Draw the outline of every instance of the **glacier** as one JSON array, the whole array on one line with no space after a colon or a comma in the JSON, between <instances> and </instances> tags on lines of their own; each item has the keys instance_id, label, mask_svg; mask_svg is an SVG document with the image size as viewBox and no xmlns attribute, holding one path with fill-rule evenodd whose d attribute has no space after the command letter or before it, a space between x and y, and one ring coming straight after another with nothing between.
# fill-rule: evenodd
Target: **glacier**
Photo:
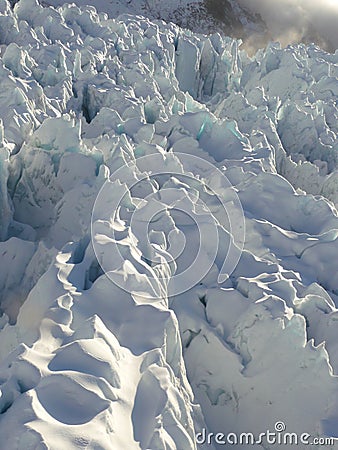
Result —
<instances>
[{"instance_id":1,"label":"glacier","mask_svg":"<svg viewBox=\"0 0 338 450\"><path fill-rule=\"evenodd\" d=\"M328 53L313 44L288 46L272 43L249 58L238 40L218 34L204 35L185 30L171 23L127 14L112 18L90 6L67 4L52 8L32 0L20 0L13 8L7 0L0 0L0 114L0 258L0 447L10 450L65 449L217 449L225 446L216 442L199 442L200 433L261 433L283 420L287 432L308 433L313 438L338 437L338 326L338 108L338 52ZM266 449L278 446L266 443L253 446ZM334 448L320 443L314 448ZM292 444L279 447L294 449Z\"/></svg>"}]
</instances>

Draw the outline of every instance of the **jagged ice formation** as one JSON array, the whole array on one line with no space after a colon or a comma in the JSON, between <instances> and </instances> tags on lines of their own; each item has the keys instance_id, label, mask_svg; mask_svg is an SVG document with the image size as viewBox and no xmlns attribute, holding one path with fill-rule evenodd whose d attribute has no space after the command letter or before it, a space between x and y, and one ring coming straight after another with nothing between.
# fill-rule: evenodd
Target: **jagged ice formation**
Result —
<instances>
[{"instance_id":1,"label":"jagged ice formation","mask_svg":"<svg viewBox=\"0 0 338 450\"><path fill-rule=\"evenodd\" d=\"M338 311L338 205L337 136L338 54L328 54L315 46L296 45L283 49L273 43L250 59L232 38L198 35L170 24L127 15L112 19L90 7L63 6L56 9L42 6L32 0L20 0L12 10L6 0L0 0L1 87L0 180L1 329L0 334L0 447L8 449L189 449L213 447L196 443L195 434L204 428L214 432L264 431L282 419L290 431L337 437L338 399ZM177 267L166 259L171 237L173 246L190 225L168 213L160 215L158 223L151 224L152 245L148 248L129 222L132 211L141 211L140 222L152 205L148 195L155 196L159 205L170 206L169 190L179 193L179 200L198 214L207 235L215 223L220 238L217 256L206 275L189 290L170 297L169 285ZM235 269L218 283L227 244L233 237L210 185L236 210L235 193L241 203L246 231L243 251ZM123 290L103 273L91 237L91 213L105 245L115 229L125 258ZM209 162L229 179L232 188L205 172L199 182L185 183L182 176L193 173L196 167L185 165L181 153ZM124 165L139 188L126 191L115 223L111 218L110 201L123 190L123 183L108 178ZM149 278L139 271L147 265L149 273L162 276L161 297L148 299ZM166 176L152 179L141 159L150 156L161 159ZM202 255L207 262L213 243L211 238L202 243ZM105 184L111 193L94 208L96 198ZM210 206L211 215L205 217L198 207L197 197ZM149 258L162 264L148 264Z\"/></svg>"}]
</instances>

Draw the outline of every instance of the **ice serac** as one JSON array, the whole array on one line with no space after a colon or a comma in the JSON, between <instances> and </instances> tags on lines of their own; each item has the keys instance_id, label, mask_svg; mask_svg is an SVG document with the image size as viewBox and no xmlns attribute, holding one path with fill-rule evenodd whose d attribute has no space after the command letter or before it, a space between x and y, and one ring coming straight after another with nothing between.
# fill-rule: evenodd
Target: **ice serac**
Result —
<instances>
[{"instance_id":1,"label":"ice serac","mask_svg":"<svg viewBox=\"0 0 338 450\"><path fill-rule=\"evenodd\" d=\"M11 201L7 191L8 169L9 157L10 153L4 142L3 131L3 124L4 123L0 122L0 184L0 209L1 213L0 232L0 238L2 241L6 239L8 233L8 229L12 219L13 213L11 206Z\"/></svg>"},{"instance_id":2,"label":"ice serac","mask_svg":"<svg viewBox=\"0 0 338 450\"><path fill-rule=\"evenodd\" d=\"M0 0L0 42L1 110L0 141L0 310L0 445L9 450L78 448L175 450L213 448L196 442L197 432L264 432L281 419L289 432L307 432L313 437L336 435L338 381L337 311L338 285L337 54L329 54L315 46L296 45L283 49L274 43L250 58L241 49L238 41L218 35L197 35L171 24L128 15L112 19L90 7L67 4L54 8L43 6L32 0L21 0L12 8L6 0ZM190 267L196 251L197 234L191 217L197 220L205 238L200 242L199 266L185 278L175 276ZM223 271L230 245L238 257L228 274Z\"/></svg>"}]
</instances>

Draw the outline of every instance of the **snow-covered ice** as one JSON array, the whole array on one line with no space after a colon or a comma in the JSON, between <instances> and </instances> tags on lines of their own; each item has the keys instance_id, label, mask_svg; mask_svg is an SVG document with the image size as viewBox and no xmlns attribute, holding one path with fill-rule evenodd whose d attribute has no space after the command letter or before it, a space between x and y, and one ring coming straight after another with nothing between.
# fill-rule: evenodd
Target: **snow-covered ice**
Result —
<instances>
[{"instance_id":1,"label":"snow-covered ice","mask_svg":"<svg viewBox=\"0 0 338 450\"><path fill-rule=\"evenodd\" d=\"M110 18L90 7L68 4L55 8L40 5L33 0L21 0L12 8L7 0L0 0L0 211L0 308L0 448L11 450L55 449L210 449L214 446L198 443L195 436L203 430L215 433L263 432L283 420L288 432L307 433L314 437L338 436L338 213L338 109L338 53L330 54L311 44L282 47L274 42L251 58L239 48L241 42L215 34L207 36L182 30L176 25L129 15Z\"/></svg>"}]
</instances>

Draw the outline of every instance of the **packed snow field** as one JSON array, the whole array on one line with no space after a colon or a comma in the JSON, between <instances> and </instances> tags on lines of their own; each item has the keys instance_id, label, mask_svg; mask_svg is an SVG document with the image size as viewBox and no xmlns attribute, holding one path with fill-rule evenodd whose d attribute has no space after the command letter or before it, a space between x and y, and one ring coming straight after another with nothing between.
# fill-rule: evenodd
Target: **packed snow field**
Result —
<instances>
[{"instance_id":1,"label":"packed snow field","mask_svg":"<svg viewBox=\"0 0 338 450\"><path fill-rule=\"evenodd\" d=\"M166 23L128 15L112 19L94 9L67 4L56 9L41 6L33 0L20 0L12 10L7 0L0 0L1 85L0 216L1 293L0 370L0 448L8 450L65 449L198 449L225 448L223 443L203 442L203 433L262 433L284 422L287 432L309 433L309 444L316 438L338 437L338 212L338 110L338 52L330 54L315 46L298 45L283 49L273 43L250 59L239 47L240 42L216 34L205 37ZM295 448L294 444L274 445L264 440L253 448ZM312 448L334 448L319 444Z\"/></svg>"}]
</instances>

